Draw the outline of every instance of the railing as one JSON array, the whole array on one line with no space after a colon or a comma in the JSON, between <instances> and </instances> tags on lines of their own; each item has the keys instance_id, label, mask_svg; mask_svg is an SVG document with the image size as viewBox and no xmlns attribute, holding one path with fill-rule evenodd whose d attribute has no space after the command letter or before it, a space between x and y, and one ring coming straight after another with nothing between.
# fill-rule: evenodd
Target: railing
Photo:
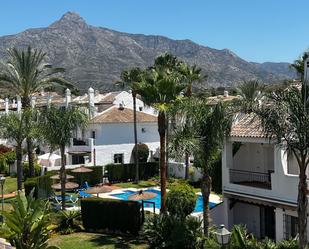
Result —
<instances>
[{"instance_id":1,"label":"railing","mask_svg":"<svg viewBox=\"0 0 309 249\"><path fill-rule=\"evenodd\" d=\"M73 139L73 146L83 146L87 145L87 142L86 141L74 138Z\"/></svg>"},{"instance_id":2,"label":"railing","mask_svg":"<svg viewBox=\"0 0 309 249\"><path fill-rule=\"evenodd\" d=\"M271 189L271 173L274 171L269 171L268 173L264 173L248 171L242 170L230 169L230 181L231 183L245 185L254 187L261 188Z\"/></svg>"}]
</instances>

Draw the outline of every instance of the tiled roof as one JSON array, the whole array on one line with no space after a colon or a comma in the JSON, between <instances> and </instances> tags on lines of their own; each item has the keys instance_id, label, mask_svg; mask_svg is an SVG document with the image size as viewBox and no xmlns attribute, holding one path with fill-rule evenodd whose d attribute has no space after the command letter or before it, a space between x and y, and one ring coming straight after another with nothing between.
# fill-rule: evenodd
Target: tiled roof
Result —
<instances>
[{"instance_id":1,"label":"tiled roof","mask_svg":"<svg viewBox=\"0 0 309 249\"><path fill-rule=\"evenodd\" d=\"M232 137L244 137L261 138L265 138L266 136L262 129L260 120L256 115L250 114L238 114L238 115L234 123L233 123L230 135Z\"/></svg>"},{"instance_id":2,"label":"tiled roof","mask_svg":"<svg viewBox=\"0 0 309 249\"><path fill-rule=\"evenodd\" d=\"M114 106L95 117L91 120L91 123L133 123L133 110L128 108L119 108L118 106ZM148 114L143 112L137 111L137 122L142 123L153 122L157 122L157 117L154 115Z\"/></svg>"}]
</instances>

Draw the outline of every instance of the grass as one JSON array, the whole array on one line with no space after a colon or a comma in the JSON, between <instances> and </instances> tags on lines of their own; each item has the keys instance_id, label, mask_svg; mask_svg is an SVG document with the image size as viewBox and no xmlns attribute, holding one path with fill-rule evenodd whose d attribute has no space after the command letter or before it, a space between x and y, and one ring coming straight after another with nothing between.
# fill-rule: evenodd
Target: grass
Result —
<instances>
[{"instance_id":1,"label":"grass","mask_svg":"<svg viewBox=\"0 0 309 249\"><path fill-rule=\"evenodd\" d=\"M4 194L7 194L17 191L17 178L11 177L6 177L4 187Z\"/></svg>"},{"instance_id":2,"label":"grass","mask_svg":"<svg viewBox=\"0 0 309 249\"><path fill-rule=\"evenodd\" d=\"M113 184L116 186L123 188L144 188L158 186L158 182L157 182L153 180L149 180L147 181L140 181L138 182L140 183L136 184L132 182L128 182Z\"/></svg>"},{"instance_id":3,"label":"grass","mask_svg":"<svg viewBox=\"0 0 309 249\"><path fill-rule=\"evenodd\" d=\"M147 244L143 241L139 240L134 237L127 237L107 235L102 234L86 233L75 233L68 235L58 235L50 239L49 245L57 246L63 249L95 249L93 248L100 249L146 249L148 248Z\"/></svg>"}]
</instances>

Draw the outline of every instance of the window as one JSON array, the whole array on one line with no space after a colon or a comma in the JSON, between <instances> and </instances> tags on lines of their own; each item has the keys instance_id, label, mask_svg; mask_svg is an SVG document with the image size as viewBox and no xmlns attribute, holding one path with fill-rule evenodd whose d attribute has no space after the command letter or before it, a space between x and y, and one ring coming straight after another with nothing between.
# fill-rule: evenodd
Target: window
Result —
<instances>
[{"instance_id":1,"label":"window","mask_svg":"<svg viewBox=\"0 0 309 249\"><path fill-rule=\"evenodd\" d=\"M92 134L91 136L94 140L96 137L96 132L94 131L92 131Z\"/></svg>"},{"instance_id":2,"label":"window","mask_svg":"<svg viewBox=\"0 0 309 249\"><path fill-rule=\"evenodd\" d=\"M298 218L294 216L287 215L285 214L283 218L284 218L283 223L284 227L284 231L285 239L290 239L288 238L295 237L297 235L298 231Z\"/></svg>"},{"instance_id":3,"label":"window","mask_svg":"<svg viewBox=\"0 0 309 249\"><path fill-rule=\"evenodd\" d=\"M114 163L117 164L122 164L123 163L123 159L124 155L122 154L114 154Z\"/></svg>"}]
</instances>

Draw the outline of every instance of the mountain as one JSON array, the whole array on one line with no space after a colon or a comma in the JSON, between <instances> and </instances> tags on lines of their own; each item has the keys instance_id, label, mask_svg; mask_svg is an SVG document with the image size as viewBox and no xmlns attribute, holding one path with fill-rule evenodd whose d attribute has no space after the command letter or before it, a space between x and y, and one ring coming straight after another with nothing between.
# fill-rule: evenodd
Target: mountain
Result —
<instances>
[{"instance_id":1,"label":"mountain","mask_svg":"<svg viewBox=\"0 0 309 249\"><path fill-rule=\"evenodd\" d=\"M146 67L152 64L156 56L165 52L171 53L191 64L197 64L208 76L207 84L213 86L233 86L244 80L257 79L267 83L272 83L280 80L293 78L296 74L288 67L289 63L251 63L242 59L228 49L219 50L199 45L189 40L173 40L162 36L124 33L100 27L95 27L87 24L77 13L67 12L62 18L45 28L39 28L29 29L18 34L0 37L0 59L5 59L7 47L23 47L30 46L43 49L47 54L49 63L66 68L66 77L77 85L83 91L90 86L102 90L111 90L115 88L114 83L118 80L121 71L135 66Z\"/></svg>"}]
</instances>

